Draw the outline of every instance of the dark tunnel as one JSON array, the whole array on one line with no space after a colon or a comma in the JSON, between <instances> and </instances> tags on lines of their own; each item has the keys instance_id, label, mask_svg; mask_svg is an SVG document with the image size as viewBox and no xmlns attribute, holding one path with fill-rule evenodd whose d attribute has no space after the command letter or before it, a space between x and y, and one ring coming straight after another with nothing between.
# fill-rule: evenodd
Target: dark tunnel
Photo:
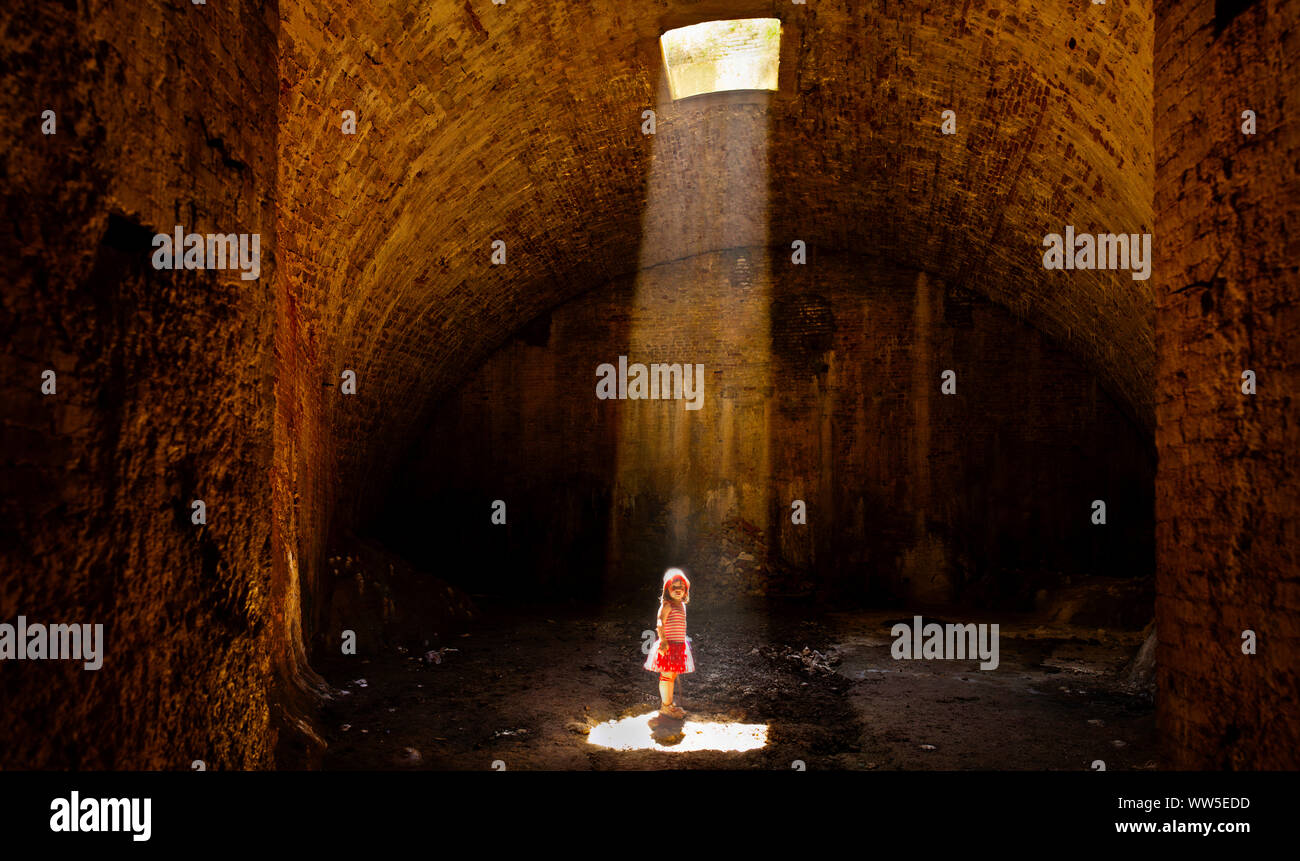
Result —
<instances>
[{"instance_id":1,"label":"dark tunnel","mask_svg":"<svg viewBox=\"0 0 1300 861\"><path fill-rule=\"evenodd\" d=\"M1283 110L1296 90L1300 2L931 3L741 0L501 4L306 0L175 3L12 4L4 9L5 259L0 622L105 623L104 668L17 660L0 670L0 769L349 769L660 768L664 752L598 744L598 728L644 718L662 701L646 661L666 568L688 574L694 671L677 688L686 711L715 727L765 727L762 748L689 747L699 768L767 768L800 755L837 769L1088 769L1296 769L1300 750L1296 666L1300 635L1295 407L1300 124ZM696 54L676 73L663 34L705 21L775 18L769 83L683 96L674 88L707 79ZM1000 628L999 668L899 659L891 630L915 619ZM259 236L260 272L150 264L171 231ZM1046 266L1051 235L1109 239L1110 265ZM707 64L758 51L731 29Z\"/></svg>"}]
</instances>

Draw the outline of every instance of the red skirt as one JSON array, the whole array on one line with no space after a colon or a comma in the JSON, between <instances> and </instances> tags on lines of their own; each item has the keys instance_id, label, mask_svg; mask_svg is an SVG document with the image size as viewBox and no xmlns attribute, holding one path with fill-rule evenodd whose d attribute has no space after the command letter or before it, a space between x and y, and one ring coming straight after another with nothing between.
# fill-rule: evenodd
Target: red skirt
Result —
<instances>
[{"instance_id":1,"label":"red skirt","mask_svg":"<svg viewBox=\"0 0 1300 861\"><path fill-rule=\"evenodd\" d=\"M664 672L687 673L694 672L695 668L690 646L690 637L684 642L669 642L667 654L659 654L659 641L654 642L643 668L653 672Z\"/></svg>"}]
</instances>

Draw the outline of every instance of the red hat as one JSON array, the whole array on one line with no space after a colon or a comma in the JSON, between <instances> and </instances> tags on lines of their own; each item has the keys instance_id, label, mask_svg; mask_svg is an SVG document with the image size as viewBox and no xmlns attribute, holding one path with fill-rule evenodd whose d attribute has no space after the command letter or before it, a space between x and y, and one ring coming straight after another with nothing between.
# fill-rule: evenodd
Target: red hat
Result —
<instances>
[{"instance_id":1,"label":"red hat","mask_svg":"<svg viewBox=\"0 0 1300 861\"><path fill-rule=\"evenodd\" d=\"M689 579L681 569L677 568L670 568L665 573L663 577L663 591L666 596L669 584L673 581L678 579L682 580L685 585L685 597L689 600L690 584Z\"/></svg>"}]
</instances>

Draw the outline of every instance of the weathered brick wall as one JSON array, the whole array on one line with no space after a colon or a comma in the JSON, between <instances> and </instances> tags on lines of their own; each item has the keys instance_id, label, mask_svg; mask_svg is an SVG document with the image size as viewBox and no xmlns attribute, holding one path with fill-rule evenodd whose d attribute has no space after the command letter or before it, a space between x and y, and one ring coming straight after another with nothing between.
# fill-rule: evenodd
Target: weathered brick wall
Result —
<instances>
[{"instance_id":1,"label":"weathered brick wall","mask_svg":"<svg viewBox=\"0 0 1300 861\"><path fill-rule=\"evenodd\" d=\"M5 185L0 336L3 340L0 490L0 621L102 623L106 639L103 669L89 672L69 661L6 661L0 672L0 768L188 768L199 758L215 769L271 766L268 695L271 567L268 472L271 464L272 286L275 258L276 6L250 2L193 5L186 0L164 2L6 3L0 15ZM154 271L151 237L178 224L197 232L261 233L261 280L245 281L231 271ZM40 113L47 108L57 111L57 135L42 136ZM40 394L41 371L57 371L57 395ZM207 504L207 526L189 522L194 498Z\"/></svg>"},{"instance_id":2,"label":"weathered brick wall","mask_svg":"<svg viewBox=\"0 0 1300 861\"><path fill-rule=\"evenodd\" d=\"M1300 508L1300 433L1293 400L1300 385L1299 331L1300 189L1300 4L1283 0L1258 0L1216 34L1214 0L1167 2L1157 3L1155 116L1157 241L1155 272L1157 307L1156 441L1161 458L1156 483L1158 583L1158 719L1174 766L1185 768L1295 768L1300 766L1300 675L1300 573L1296 516ZM1243 135L1241 114L1249 108L1259 117L1257 135ZM1250 628L1258 637L1258 654L1242 654L1242 632ZM1257 394L1242 394L1241 374L1249 368L1258 376Z\"/></svg>"},{"instance_id":3,"label":"weathered brick wall","mask_svg":"<svg viewBox=\"0 0 1300 861\"><path fill-rule=\"evenodd\" d=\"M766 575L742 583L725 576L736 561L733 541L773 570L807 576L824 590L887 598L1024 607L1038 590L1080 575L1151 576L1154 451L1078 359L987 300L913 273L857 257L827 255L802 268L779 258L769 272L767 249L746 248L699 255L587 293L523 330L441 404L414 449L390 504L372 523L428 567L478 588L593 591L629 575L634 584L670 564L682 564L708 589L766 588ZM686 410L682 400L615 401L596 398L596 368L621 356L632 362L702 363L706 374L701 410ZM948 368L957 373L957 394L940 395L940 374ZM791 501L807 502L807 526L791 523ZM1094 498L1108 503L1106 525L1090 523ZM506 501L507 525L490 524L494 499ZM781 582L772 591L794 591L793 582Z\"/></svg>"}]
</instances>

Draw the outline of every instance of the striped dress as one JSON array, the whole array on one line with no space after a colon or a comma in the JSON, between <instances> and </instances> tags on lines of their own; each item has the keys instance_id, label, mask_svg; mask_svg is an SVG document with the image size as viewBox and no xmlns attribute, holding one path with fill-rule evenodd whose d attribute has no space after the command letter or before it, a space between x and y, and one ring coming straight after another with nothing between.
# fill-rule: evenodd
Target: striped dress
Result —
<instances>
[{"instance_id":1,"label":"striped dress","mask_svg":"<svg viewBox=\"0 0 1300 861\"><path fill-rule=\"evenodd\" d=\"M667 654L660 655L659 651L660 641L655 641L644 665L645 669L654 672L690 673L695 671L690 639L686 634L686 614L683 606L671 606L664 624L664 639L669 647Z\"/></svg>"},{"instance_id":2,"label":"striped dress","mask_svg":"<svg viewBox=\"0 0 1300 861\"><path fill-rule=\"evenodd\" d=\"M686 619L684 607L671 607L664 625L666 639L671 643L684 643L686 638Z\"/></svg>"}]
</instances>

